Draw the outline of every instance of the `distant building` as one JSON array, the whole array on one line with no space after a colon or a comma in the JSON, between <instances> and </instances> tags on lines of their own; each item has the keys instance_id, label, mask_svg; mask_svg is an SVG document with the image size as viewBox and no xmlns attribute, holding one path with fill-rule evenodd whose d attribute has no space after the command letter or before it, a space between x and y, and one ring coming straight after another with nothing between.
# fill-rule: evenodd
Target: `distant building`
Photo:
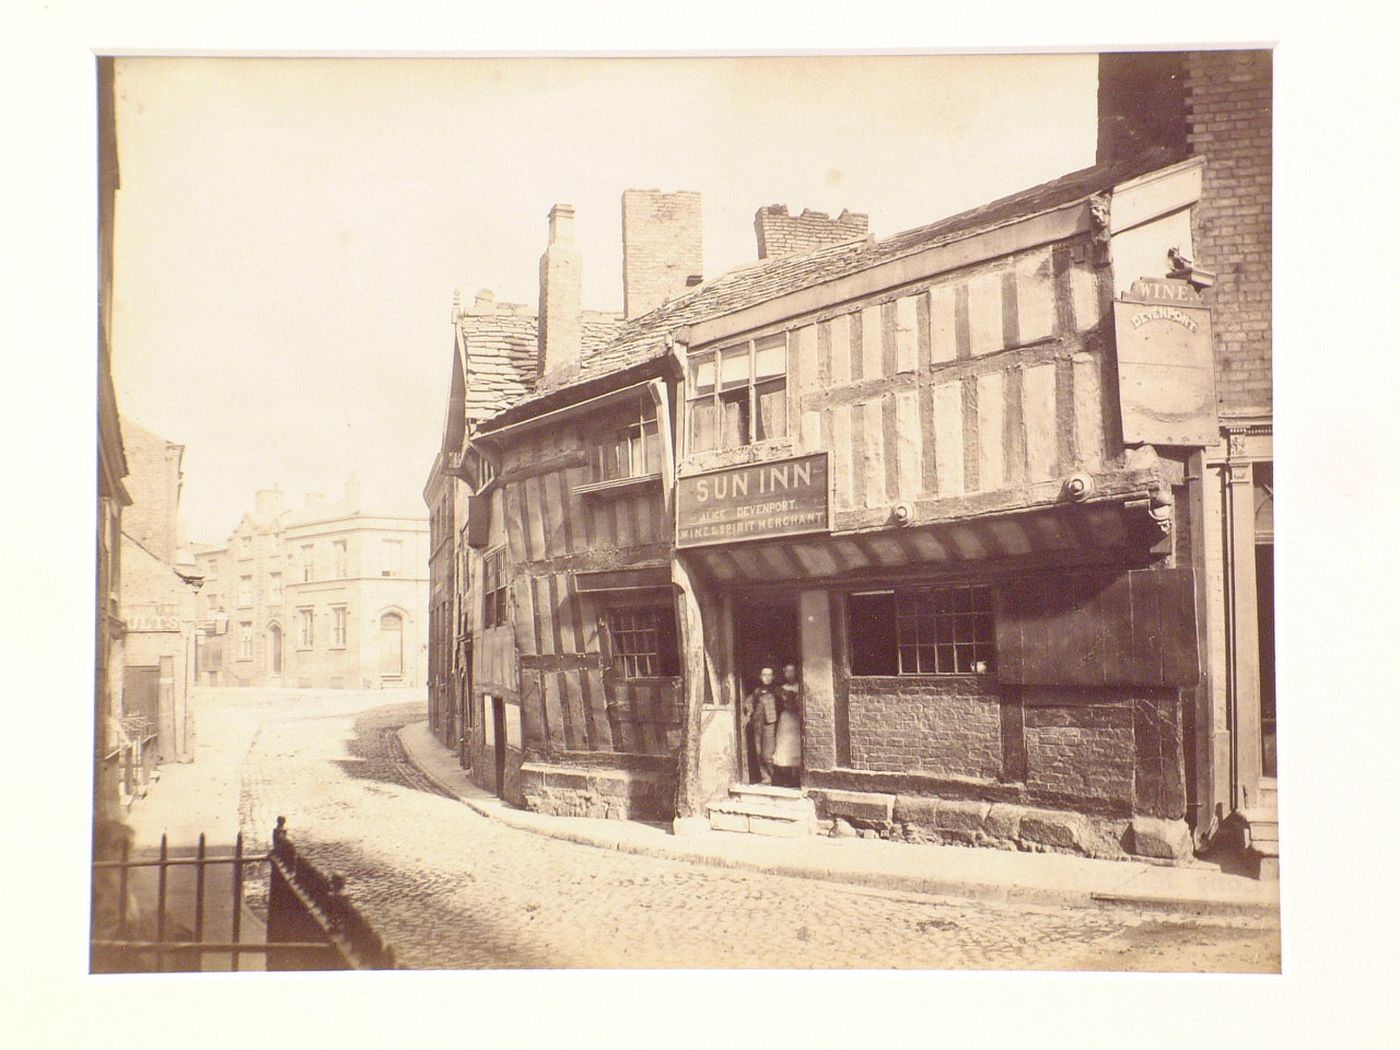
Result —
<instances>
[{"instance_id":1,"label":"distant building","mask_svg":"<svg viewBox=\"0 0 1400 1050\"><path fill-rule=\"evenodd\" d=\"M378 514L361 509L358 483L351 477L340 502L327 502L319 494L308 494L303 508L284 509L282 492L274 489L257 492L255 509L246 514L225 544L195 547L195 560L206 581L198 604L202 635L197 676L203 685L258 686L274 685L299 688L372 688L426 685L428 656L428 522L422 518Z\"/></svg>"},{"instance_id":2,"label":"distant building","mask_svg":"<svg viewBox=\"0 0 1400 1050\"><path fill-rule=\"evenodd\" d=\"M184 448L123 418L121 426L129 470L127 487L133 501L124 514L121 535L123 572L120 590L120 610L125 632L121 727L127 745L135 749L144 780L158 763L188 760L193 758L193 729L188 700L194 681L196 598L202 580L191 553L179 547L179 506Z\"/></svg>"}]
</instances>

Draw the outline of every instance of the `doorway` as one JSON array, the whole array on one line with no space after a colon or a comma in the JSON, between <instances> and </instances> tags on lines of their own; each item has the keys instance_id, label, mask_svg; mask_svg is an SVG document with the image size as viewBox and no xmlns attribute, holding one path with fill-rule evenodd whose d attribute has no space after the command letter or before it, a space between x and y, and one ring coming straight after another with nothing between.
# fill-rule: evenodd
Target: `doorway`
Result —
<instances>
[{"instance_id":1,"label":"doorway","mask_svg":"<svg viewBox=\"0 0 1400 1050\"><path fill-rule=\"evenodd\" d=\"M746 697L760 685L762 668L773 667L775 688L783 685L785 664L796 665L800 684L802 668L799 613L795 599L752 599L740 594L734 604L735 670L741 697ZM775 758L796 760L786 775L775 768L774 783L786 779L792 781L779 786L799 787L801 774L800 741L800 714L794 719L786 719L780 715L779 734L779 751ZM753 783L760 779L760 767L756 748L752 735L745 732L742 747L744 779ZM792 746L794 732L798 741L795 751Z\"/></svg>"},{"instance_id":2,"label":"doorway","mask_svg":"<svg viewBox=\"0 0 1400 1050\"><path fill-rule=\"evenodd\" d=\"M280 678L283 668L283 634L279 625L274 624L269 628L268 638L270 669L270 674Z\"/></svg>"},{"instance_id":3,"label":"doorway","mask_svg":"<svg viewBox=\"0 0 1400 1050\"><path fill-rule=\"evenodd\" d=\"M380 619L380 666L382 678L401 678L403 670L403 617L396 612L387 612Z\"/></svg>"},{"instance_id":4,"label":"doorway","mask_svg":"<svg viewBox=\"0 0 1400 1050\"><path fill-rule=\"evenodd\" d=\"M505 778L506 772L507 730L505 719L505 703L502 697L490 697L492 709L494 763L495 779L495 792L498 797L504 800L506 796Z\"/></svg>"}]
</instances>

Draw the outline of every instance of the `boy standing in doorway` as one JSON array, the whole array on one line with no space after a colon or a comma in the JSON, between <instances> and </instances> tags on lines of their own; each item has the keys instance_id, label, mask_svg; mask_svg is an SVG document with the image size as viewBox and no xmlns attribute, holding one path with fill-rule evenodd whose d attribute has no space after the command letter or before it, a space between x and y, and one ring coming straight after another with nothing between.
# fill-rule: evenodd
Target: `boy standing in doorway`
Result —
<instances>
[{"instance_id":1,"label":"boy standing in doorway","mask_svg":"<svg viewBox=\"0 0 1400 1050\"><path fill-rule=\"evenodd\" d=\"M743 718L748 727L758 759L761 783L771 785L779 706L778 694L774 684L774 668L765 665L760 672L760 684L745 698L742 712Z\"/></svg>"}]
</instances>

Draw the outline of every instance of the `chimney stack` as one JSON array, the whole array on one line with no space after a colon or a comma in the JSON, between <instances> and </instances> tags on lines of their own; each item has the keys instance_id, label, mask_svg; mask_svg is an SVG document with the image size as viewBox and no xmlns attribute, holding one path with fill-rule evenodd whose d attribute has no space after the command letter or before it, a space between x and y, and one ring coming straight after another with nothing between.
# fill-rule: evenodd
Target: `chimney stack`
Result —
<instances>
[{"instance_id":1,"label":"chimney stack","mask_svg":"<svg viewBox=\"0 0 1400 1050\"><path fill-rule=\"evenodd\" d=\"M278 516L283 511L283 494L277 487L270 489L258 490L255 495L255 504L258 514L274 517Z\"/></svg>"},{"instance_id":2,"label":"chimney stack","mask_svg":"<svg viewBox=\"0 0 1400 1050\"><path fill-rule=\"evenodd\" d=\"M862 238L868 235L869 219L867 214L844 211L834 220L826 213L806 209L798 216L790 216L786 205L774 204L759 209L754 220L759 260L807 252Z\"/></svg>"},{"instance_id":3,"label":"chimney stack","mask_svg":"<svg viewBox=\"0 0 1400 1050\"><path fill-rule=\"evenodd\" d=\"M577 373L580 364L582 336L582 258L574 239L574 209L572 205L556 204L549 212L549 242L540 262L538 333L538 369L541 386L549 386L567 380Z\"/></svg>"},{"instance_id":4,"label":"chimney stack","mask_svg":"<svg viewBox=\"0 0 1400 1050\"><path fill-rule=\"evenodd\" d=\"M701 194L688 190L665 194L655 190L628 189L622 196L624 295L625 317L631 318L650 311L702 281L703 265L701 218Z\"/></svg>"}]
</instances>

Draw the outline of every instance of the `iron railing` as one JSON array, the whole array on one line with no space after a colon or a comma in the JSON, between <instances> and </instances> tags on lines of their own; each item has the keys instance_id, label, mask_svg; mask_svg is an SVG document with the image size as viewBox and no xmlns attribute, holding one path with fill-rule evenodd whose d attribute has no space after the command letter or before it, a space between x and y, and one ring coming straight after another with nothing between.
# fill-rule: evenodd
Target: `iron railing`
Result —
<instances>
[{"instance_id":1,"label":"iron railing","mask_svg":"<svg viewBox=\"0 0 1400 1050\"><path fill-rule=\"evenodd\" d=\"M271 849L264 853L245 853L242 832L236 836L232 855L209 855L204 834L200 835L193 856L172 856L167 836L163 834L156 858L132 859L129 836L122 837L119 859L95 859L93 863L93 915L91 965L93 972L160 972L242 968L244 955L260 956L266 970L395 969L394 954L344 895L344 879L338 875L327 876L295 849L287 833L285 817L278 818ZM246 937L243 920L248 869L268 865L268 903L265 936ZM153 868L156 874L153 917L139 907L132 885L134 873ZM217 880L227 871L226 914L215 899L211 915L209 887L211 871ZM192 868L193 887L181 886L180 903L189 907L171 906L172 875Z\"/></svg>"}]
</instances>

